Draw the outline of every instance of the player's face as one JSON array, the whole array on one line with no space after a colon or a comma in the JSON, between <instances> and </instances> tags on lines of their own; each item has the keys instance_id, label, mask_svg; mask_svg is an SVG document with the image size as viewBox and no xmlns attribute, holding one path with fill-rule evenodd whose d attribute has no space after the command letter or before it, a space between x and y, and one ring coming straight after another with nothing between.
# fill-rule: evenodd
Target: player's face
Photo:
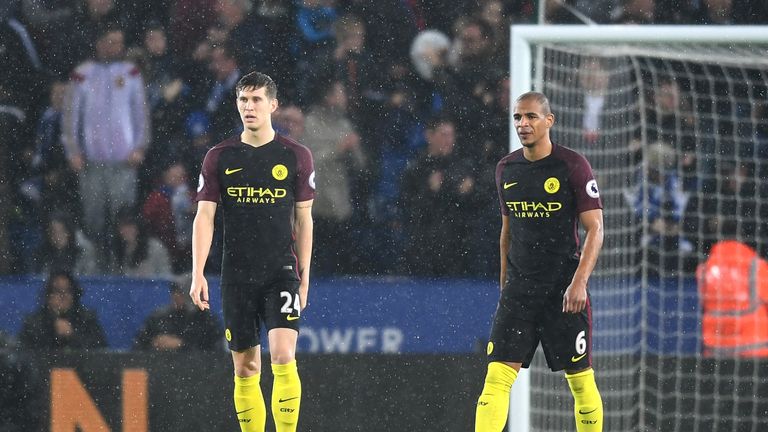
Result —
<instances>
[{"instance_id":1,"label":"player's face","mask_svg":"<svg viewBox=\"0 0 768 432\"><path fill-rule=\"evenodd\" d=\"M512 114L514 126L522 145L529 148L534 146L543 139L546 139L549 135L549 130L554 122L554 114L544 114L541 104L533 99L526 99L517 103Z\"/></svg>"},{"instance_id":2,"label":"player's face","mask_svg":"<svg viewBox=\"0 0 768 432\"><path fill-rule=\"evenodd\" d=\"M266 94L266 88L262 87L257 89L253 88L246 88L238 93L237 104L238 110L245 129L254 132L271 125L271 115L277 107L278 103L276 99L270 99Z\"/></svg>"}]
</instances>

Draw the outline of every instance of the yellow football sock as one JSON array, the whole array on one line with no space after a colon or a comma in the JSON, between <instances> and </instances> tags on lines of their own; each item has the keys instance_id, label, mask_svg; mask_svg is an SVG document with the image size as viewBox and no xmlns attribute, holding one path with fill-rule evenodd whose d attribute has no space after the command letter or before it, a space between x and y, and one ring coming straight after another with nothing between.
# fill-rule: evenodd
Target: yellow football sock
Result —
<instances>
[{"instance_id":1,"label":"yellow football sock","mask_svg":"<svg viewBox=\"0 0 768 432\"><path fill-rule=\"evenodd\" d=\"M475 432L501 432L507 421L509 406L510 393L512 385L516 379L518 374L513 368L501 362L489 362L483 390L478 400L476 412Z\"/></svg>"},{"instance_id":2,"label":"yellow football sock","mask_svg":"<svg viewBox=\"0 0 768 432\"><path fill-rule=\"evenodd\" d=\"M577 432L601 432L603 424L603 407L602 400L595 381L593 369L570 375L566 373L566 378L570 388L574 397L574 410Z\"/></svg>"},{"instance_id":3,"label":"yellow football sock","mask_svg":"<svg viewBox=\"0 0 768 432\"><path fill-rule=\"evenodd\" d=\"M297 428L301 398L301 384L298 373L296 361L285 364L272 364L272 369L274 377L271 405L277 432L295 432Z\"/></svg>"},{"instance_id":4,"label":"yellow football sock","mask_svg":"<svg viewBox=\"0 0 768 432\"><path fill-rule=\"evenodd\" d=\"M235 386L234 389L234 402L238 420L242 432L264 432L266 420L266 408L262 393L260 386L260 373L249 377L234 377Z\"/></svg>"}]
</instances>

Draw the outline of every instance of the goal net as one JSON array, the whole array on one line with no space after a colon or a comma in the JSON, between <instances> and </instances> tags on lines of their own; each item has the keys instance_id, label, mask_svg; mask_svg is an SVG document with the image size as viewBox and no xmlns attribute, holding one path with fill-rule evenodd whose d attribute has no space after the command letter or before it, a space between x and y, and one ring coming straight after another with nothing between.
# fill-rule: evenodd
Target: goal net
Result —
<instances>
[{"instance_id":1,"label":"goal net","mask_svg":"<svg viewBox=\"0 0 768 432\"><path fill-rule=\"evenodd\" d=\"M552 130L553 141L581 152L589 159L597 177L604 206L605 239L598 265L590 283L593 312L594 365L605 408L604 431L768 431L768 265L765 261L768 246L768 28L633 26L512 26L512 100L530 88L547 94L557 121ZM530 431L575 431L571 396L562 373L550 373L540 351L530 371Z\"/></svg>"}]
</instances>

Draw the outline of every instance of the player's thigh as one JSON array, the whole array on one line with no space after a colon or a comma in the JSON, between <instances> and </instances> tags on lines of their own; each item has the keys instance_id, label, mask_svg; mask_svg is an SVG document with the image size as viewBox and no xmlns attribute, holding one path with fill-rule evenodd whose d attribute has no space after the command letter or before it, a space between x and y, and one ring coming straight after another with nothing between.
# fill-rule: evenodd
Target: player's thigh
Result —
<instances>
[{"instance_id":1,"label":"player's thigh","mask_svg":"<svg viewBox=\"0 0 768 432\"><path fill-rule=\"evenodd\" d=\"M504 300L498 304L493 321L490 338L487 349L488 361L501 361L522 363L523 367L528 367L532 359L539 341L534 318L539 306L534 299L519 297L504 298Z\"/></svg>"},{"instance_id":2,"label":"player's thigh","mask_svg":"<svg viewBox=\"0 0 768 432\"><path fill-rule=\"evenodd\" d=\"M295 359L298 332L291 328L274 328L268 331L269 349L272 364L285 364L290 362Z\"/></svg>"},{"instance_id":3,"label":"player's thigh","mask_svg":"<svg viewBox=\"0 0 768 432\"><path fill-rule=\"evenodd\" d=\"M282 328L290 329L298 331L301 312L299 292L299 281L290 279L280 279L272 282L265 287L263 300L259 312L263 319L267 330Z\"/></svg>"},{"instance_id":4,"label":"player's thigh","mask_svg":"<svg viewBox=\"0 0 768 432\"><path fill-rule=\"evenodd\" d=\"M550 320L545 321L541 328L541 339L542 347L551 370L581 370L591 367L592 334L591 323L591 303L588 298L586 309L579 313L562 313L562 299L556 298L550 303L549 310Z\"/></svg>"},{"instance_id":5,"label":"player's thigh","mask_svg":"<svg viewBox=\"0 0 768 432\"><path fill-rule=\"evenodd\" d=\"M257 288L250 285L222 284L221 289L224 322L225 326L225 337L231 351L243 351L259 345L260 341L260 328L258 312L255 303L256 297L254 292Z\"/></svg>"}]
</instances>

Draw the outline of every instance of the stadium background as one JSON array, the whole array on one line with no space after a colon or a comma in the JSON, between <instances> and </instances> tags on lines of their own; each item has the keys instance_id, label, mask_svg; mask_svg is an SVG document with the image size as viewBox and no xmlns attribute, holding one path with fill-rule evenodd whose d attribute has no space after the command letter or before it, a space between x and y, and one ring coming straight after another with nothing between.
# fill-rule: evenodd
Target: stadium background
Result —
<instances>
[{"instance_id":1,"label":"stadium background","mask_svg":"<svg viewBox=\"0 0 768 432\"><path fill-rule=\"evenodd\" d=\"M762 1L662 1L540 2L530 1L355 1L299 2L222 0L134 1L72 1L65 5L23 0L3 3L3 65L0 98L3 135L0 139L0 272L4 273L1 330L5 331L3 430L48 430L56 397L82 401L74 381L57 393L70 367L110 427L119 430L195 430L216 430L233 425L226 398L231 379L226 353L142 353L130 351L134 334L153 308L167 303L168 281L189 270L183 242L164 242L171 271L161 274L140 274L128 263L113 262L119 233L86 234L76 183L46 109L57 85L66 87L73 67L90 57L95 27L110 21L124 28L129 55L145 78L152 138L140 168L134 217L152 226L150 194L164 185L163 174L171 166L182 165L192 191L202 151L232 130L233 118L208 105L217 84L215 47L233 43L231 59L242 72L254 67L270 72L279 83L284 109L275 115L276 126L286 134L304 135L310 148L313 133L329 127L338 138L356 134L359 145L348 148L344 168L326 173L348 189L347 212L325 211L318 218L318 240L316 283L300 346L308 399L301 419L306 430L469 430L484 370L482 350L494 304L498 211L492 183L492 167L509 146L509 24L525 23L699 24L708 26L767 23L768 14ZM599 384L605 393L610 430L761 430L766 427L766 364L759 357L703 354L699 288L693 274L715 241L733 238L752 245L765 258L764 191L759 188L766 157L765 65L739 67L691 76L685 62L646 61L645 83L677 82L678 107L665 108L657 93L616 84L622 64L576 48L589 61L552 59L565 83L543 88L552 96L561 124L554 138L588 154L599 176L626 184L608 190L614 200L609 220L621 240L609 241L592 287L599 317L595 343ZM41 354L15 348L13 341L25 315L37 309L45 275L54 256L46 238L51 220L60 220L92 244L102 262L93 270L69 261L85 288L84 303L96 311L108 337L108 351ZM641 241L653 225L647 214L633 216L632 192L650 189L636 171L649 162L677 174L689 197L715 196L714 212L737 206L743 213L720 215L738 221L736 229L705 232L700 226L674 237L673 245ZM435 199L421 199L430 190L419 171L429 138L424 128L434 119L449 119L456 134L446 178L472 179L471 194L449 191ZM533 377L532 430L570 430L569 401L559 377ZM125 416L126 376L137 370L147 374L147 418ZM349 100L340 127L320 110L323 90L338 84ZM166 32L166 55L153 55L144 37L148 30ZM596 118L585 99L607 81L611 90ZM733 199L721 183L737 176L753 188ZM682 211L678 221L684 232L686 217L713 217L701 204ZM696 113L693 123L668 122L667 110L675 117ZM364 31L364 45L338 52ZM182 85L175 99L163 99L176 82ZM200 406L211 407L203 422L193 413ZM650 147L657 140L669 140L663 152ZM179 217L177 235L182 240L184 217ZM692 245L680 254L681 239ZM215 282L215 257L209 272ZM632 117L643 110L642 123Z\"/></svg>"}]
</instances>

